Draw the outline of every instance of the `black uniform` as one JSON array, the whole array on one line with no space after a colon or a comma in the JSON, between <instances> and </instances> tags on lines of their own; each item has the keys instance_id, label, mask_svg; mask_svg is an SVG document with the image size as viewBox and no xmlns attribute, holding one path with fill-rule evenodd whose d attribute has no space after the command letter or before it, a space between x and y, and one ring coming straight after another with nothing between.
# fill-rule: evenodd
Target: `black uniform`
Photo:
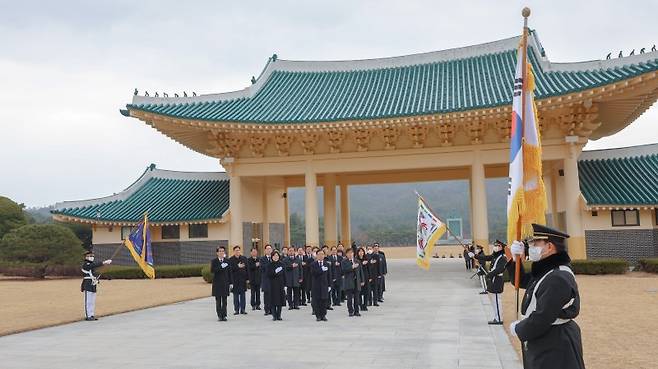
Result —
<instances>
[{"instance_id":1,"label":"black uniform","mask_svg":"<svg viewBox=\"0 0 658 369\"><path fill-rule=\"evenodd\" d=\"M81 290L84 294L85 316L85 320L96 320L95 315L95 304L98 280L100 274L96 272L96 269L104 265L102 261L93 261L85 260L82 265L81 269L84 276L81 285Z\"/></svg>"},{"instance_id":2,"label":"black uniform","mask_svg":"<svg viewBox=\"0 0 658 369\"><path fill-rule=\"evenodd\" d=\"M258 257L250 257L247 261L248 276L250 288L251 289L250 296L250 303L252 307L252 310L260 310L261 299L260 298L261 274L260 267L256 264L260 261Z\"/></svg>"},{"instance_id":3,"label":"black uniform","mask_svg":"<svg viewBox=\"0 0 658 369\"><path fill-rule=\"evenodd\" d=\"M229 294L229 290L231 282L231 275L229 262L227 258L221 259L216 258L211 261L211 272L213 273L212 292L212 296L214 296L216 300L216 309L217 315L220 320L226 320L227 312L227 297Z\"/></svg>"},{"instance_id":4,"label":"black uniform","mask_svg":"<svg viewBox=\"0 0 658 369\"><path fill-rule=\"evenodd\" d=\"M269 286L270 290L270 305L273 317L273 320L281 320L281 309L285 302L285 293L284 289L285 283L285 265L280 261L272 261L268 266L267 278L268 278L270 282Z\"/></svg>"},{"instance_id":5,"label":"black uniform","mask_svg":"<svg viewBox=\"0 0 658 369\"><path fill-rule=\"evenodd\" d=\"M487 287L487 291L493 295L492 308L493 306L493 317L490 323L491 324L499 323L503 321L502 302L502 296L504 284L503 275L508 261L503 250L495 252L490 256L492 257L491 270L486 275Z\"/></svg>"},{"instance_id":6,"label":"black uniform","mask_svg":"<svg viewBox=\"0 0 658 369\"><path fill-rule=\"evenodd\" d=\"M525 368L540 369L556 368L565 369L585 369L580 328L573 319L579 315L580 301L578 287L573 273L570 267L570 259L563 244L568 235L544 226L533 224L534 237L546 239L556 245L559 252L533 263L531 273L525 273L521 264L520 287L526 289L521 308L524 318L515 324L514 331L521 341ZM509 262L508 271L513 283L515 274L515 262Z\"/></svg>"},{"instance_id":7,"label":"black uniform","mask_svg":"<svg viewBox=\"0 0 658 369\"><path fill-rule=\"evenodd\" d=\"M360 294L361 286L364 282L363 268L357 259L353 259L343 258L341 265L343 276L343 290L345 291L349 316L355 315L359 316ZM352 267L356 263L356 268Z\"/></svg>"},{"instance_id":8,"label":"black uniform","mask_svg":"<svg viewBox=\"0 0 658 369\"><path fill-rule=\"evenodd\" d=\"M326 320L326 308L329 298L330 274L329 267L322 263L316 260L310 264L312 279L312 299L313 309L318 320ZM323 265L325 268L327 270L323 270Z\"/></svg>"},{"instance_id":9,"label":"black uniform","mask_svg":"<svg viewBox=\"0 0 658 369\"><path fill-rule=\"evenodd\" d=\"M237 257L235 255L228 259L231 267L231 272L233 288L233 296L234 312L245 314L247 282L249 278L247 266L248 262L246 257L243 256ZM240 267L241 263L243 267Z\"/></svg>"}]
</instances>

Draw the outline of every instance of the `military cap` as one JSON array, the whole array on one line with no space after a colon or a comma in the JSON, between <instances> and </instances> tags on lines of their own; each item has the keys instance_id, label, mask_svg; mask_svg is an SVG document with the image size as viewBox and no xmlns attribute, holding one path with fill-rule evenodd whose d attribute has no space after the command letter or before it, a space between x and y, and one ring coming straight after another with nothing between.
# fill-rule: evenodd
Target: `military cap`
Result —
<instances>
[{"instance_id":1,"label":"military cap","mask_svg":"<svg viewBox=\"0 0 658 369\"><path fill-rule=\"evenodd\" d=\"M82 254L85 256L93 255L94 254L93 250L87 250Z\"/></svg>"},{"instance_id":2,"label":"military cap","mask_svg":"<svg viewBox=\"0 0 658 369\"><path fill-rule=\"evenodd\" d=\"M566 244L565 240L571 236L567 234L552 228L546 226L532 223L533 231L533 235L532 239L537 240L542 239L552 243L559 249L566 250Z\"/></svg>"},{"instance_id":3,"label":"military cap","mask_svg":"<svg viewBox=\"0 0 658 369\"><path fill-rule=\"evenodd\" d=\"M504 247L508 246L503 242L497 239L496 239L494 243L494 245L499 245L503 247Z\"/></svg>"}]
</instances>

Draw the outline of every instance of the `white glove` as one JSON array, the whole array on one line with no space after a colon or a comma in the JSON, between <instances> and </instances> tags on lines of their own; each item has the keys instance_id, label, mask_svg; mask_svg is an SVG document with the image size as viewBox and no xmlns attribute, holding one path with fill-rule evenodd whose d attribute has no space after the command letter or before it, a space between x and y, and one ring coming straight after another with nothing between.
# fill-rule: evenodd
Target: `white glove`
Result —
<instances>
[{"instance_id":1,"label":"white glove","mask_svg":"<svg viewBox=\"0 0 658 369\"><path fill-rule=\"evenodd\" d=\"M519 320L512 322L509 327L510 331L511 334L515 337L517 337L517 334L515 330L516 325L519 323Z\"/></svg>"},{"instance_id":2,"label":"white glove","mask_svg":"<svg viewBox=\"0 0 658 369\"><path fill-rule=\"evenodd\" d=\"M323 266L322 269L323 271L327 271L329 269L325 266Z\"/></svg>"},{"instance_id":3,"label":"white glove","mask_svg":"<svg viewBox=\"0 0 658 369\"><path fill-rule=\"evenodd\" d=\"M332 291L331 290L331 287L328 287L328 292Z\"/></svg>"},{"instance_id":4,"label":"white glove","mask_svg":"<svg viewBox=\"0 0 658 369\"><path fill-rule=\"evenodd\" d=\"M525 247L523 243L515 240L516 241L513 241L511 246L510 247L510 252L514 255L521 255L524 253Z\"/></svg>"},{"instance_id":5,"label":"white glove","mask_svg":"<svg viewBox=\"0 0 658 369\"><path fill-rule=\"evenodd\" d=\"M225 268L229 265L226 263L222 263L221 266L223 268Z\"/></svg>"},{"instance_id":6,"label":"white glove","mask_svg":"<svg viewBox=\"0 0 658 369\"><path fill-rule=\"evenodd\" d=\"M283 267L278 267L275 269L275 273L278 273L282 271L283 269Z\"/></svg>"},{"instance_id":7,"label":"white glove","mask_svg":"<svg viewBox=\"0 0 658 369\"><path fill-rule=\"evenodd\" d=\"M472 252L469 252L468 255L471 259L472 258L476 255Z\"/></svg>"},{"instance_id":8,"label":"white glove","mask_svg":"<svg viewBox=\"0 0 658 369\"><path fill-rule=\"evenodd\" d=\"M106 260L102 263L105 265L111 264L112 262L112 260L110 259Z\"/></svg>"}]
</instances>

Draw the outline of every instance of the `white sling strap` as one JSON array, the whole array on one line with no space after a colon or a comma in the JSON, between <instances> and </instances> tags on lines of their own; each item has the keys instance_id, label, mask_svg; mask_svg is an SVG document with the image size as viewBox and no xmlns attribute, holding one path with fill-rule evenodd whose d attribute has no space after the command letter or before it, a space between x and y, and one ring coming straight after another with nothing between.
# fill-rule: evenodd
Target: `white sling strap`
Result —
<instances>
[{"instance_id":1,"label":"white sling strap","mask_svg":"<svg viewBox=\"0 0 658 369\"><path fill-rule=\"evenodd\" d=\"M537 305L536 293L539 287L546 277L556 269L553 269L548 272L536 283L532 294L531 299L525 314L523 315L523 319L527 318L530 314L536 310ZM557 318L551 325L559 325L564 324L572 320L570 319L565 319ZM575 279L575 275L571 269L571 268L565 265L559 266L559 270L569 272ZM563 310L569 307L575 302L575 298L571 298L569 302L563 306Z\"/></svg>"}]
</instances>

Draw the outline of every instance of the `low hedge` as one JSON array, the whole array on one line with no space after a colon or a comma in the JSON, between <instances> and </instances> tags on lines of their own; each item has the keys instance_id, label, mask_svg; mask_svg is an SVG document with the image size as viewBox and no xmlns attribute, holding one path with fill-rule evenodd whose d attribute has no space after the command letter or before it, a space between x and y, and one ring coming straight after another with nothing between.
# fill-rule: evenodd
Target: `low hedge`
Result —
<instances>
[{"instance_id":1,"label":"low hedge","mask_svg":"<svg viewBox=\"0 0 658 369\"><path fill-rule=\"evenodd\" d=\"M648 259L640 259L639 262L640 269L643 271L651 273L658 273L658 258L652 258Z\"/></svg>"},{"instance_id":2,"label":"low hedge","mask_svg":"<svg viewBox=\"0 0 658 369\"><path fill-rule=\"evenodd\" d=\"M572 268L575 274L595 275L614 274L625 274L629 269L629 264L626 260L620 259L594 259L592 260L571 260Z\"/></svg>"},{"instance_id":3,"label":"low hedge","mask_svg":"<svg viewBox=\"0 0 658 369\"><path fill-rule=\"evenodd\" d=\"M206 265L204 265L201 271L202 276L205 282L206 281L208 283L212 283L214 275L210 271L210 265L208 264Z\"/></svg>"},{"instance_id":4,"label":"low hedge","mask_svg":"<svg viewBox=\"0 0 658 369\"><path fill-rule=\"evenodd\" d=\"M202 276L202 269L206 264L192 264L190 265L168 265L156 266L155 269L156 278L174 278L197 277ZM146 277L140 267L136 266L107 266L100 270L102 279L141 279Z\"/></svg>"},{"instance_id":5,"label":"low hedge","mask_svg":"<svg viewBox=\"0 0 658 369\"><path fill-rule=\"evenodd\" d=\"M80 265L50 265L46 263L16 262L0 261L0 274L7 276L16 276L42 279L48 276L64 277L77 276L81 275L80 269Z\"/></svg>"}]
</instances>

